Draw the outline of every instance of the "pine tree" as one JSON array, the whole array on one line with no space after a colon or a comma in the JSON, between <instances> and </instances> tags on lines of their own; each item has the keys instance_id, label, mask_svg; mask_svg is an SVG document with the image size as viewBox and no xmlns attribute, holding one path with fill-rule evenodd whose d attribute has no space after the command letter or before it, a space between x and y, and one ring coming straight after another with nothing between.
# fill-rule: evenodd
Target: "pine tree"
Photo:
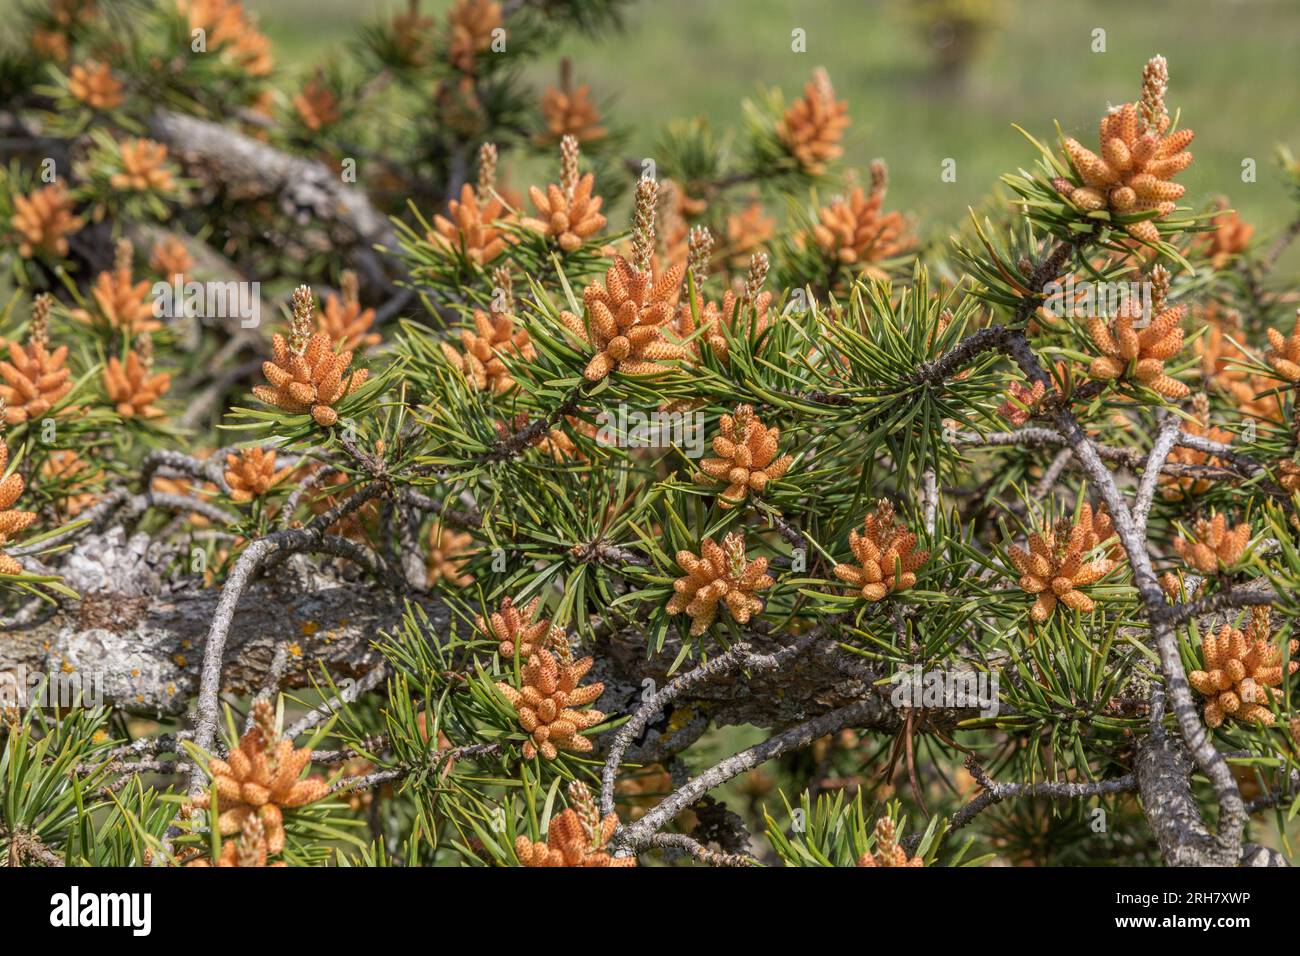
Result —
<instances>
[{"instance_id":1,"label":"pine tree","mask_svg":"<svg viewBox=\"0 0 1300 956\"><path fill-rule=\"evenodd\" d=\"M1223 200L1197 204L1175 178L1196 163L1177 103L1178 76L1160 55L1133 69L1131 100L1103 112L1097 142L1026 140L1027 166L947 241L890 201L883 160L861 180L842 165L846 132L870 104L849 104L819 68L789 103L775 90L746 104L734 131L678 120L662 131L651 168L625 169L628 133L566 59L555 86L530 91L521 77L568 33L607 37L621 21L619 0L519 4L456 0L433 13L418 3L360 33L350 54L283 86L271 44L236 0L131 0L138 27L123 35L101 3L61 1L21 14L25 47L0 59L15 136L33 141L0 174L0 251L18 292L0 322L0 674L47 671L40 700L10 696L0 727L0 849L14 865L706 865L957 866L989 862L1237 865L1288 861L1278 834L1300 765L1291 679L1300 567L1300 433L1294 399L1300 352L1278 259L1297 226L1261 242ZM1300 207L1300 165L1283 153L1280 165ZM44 179L36 150L53 151L56 180ZM762 729L761 744L738 744L739 725Z\"/></svg>"}]
</instances>

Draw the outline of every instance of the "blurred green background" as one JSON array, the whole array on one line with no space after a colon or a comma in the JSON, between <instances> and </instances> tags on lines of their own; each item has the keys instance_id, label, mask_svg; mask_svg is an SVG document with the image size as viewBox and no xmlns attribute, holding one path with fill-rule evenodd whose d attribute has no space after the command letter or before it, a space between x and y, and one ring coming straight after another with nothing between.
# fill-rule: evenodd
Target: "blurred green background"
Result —
<instances>
[{"instance_id":1,"label":"blurred green background","mask_svg":"<svg viewBox=\"0 0 1300 956\"><path fill-rule=\"evenodd\" d=\"M822 0L644 0L629 7L625 32L596 40L570 39L530 78L537 84L552 82L559 55L572 56L579 81L590 82L598 101L613 100L617 120L635 128L630 154L648 156L665 120L703 114L719 132L740 126L740 103L762 86L780 85L789 99L798 94L814 66L826 66L854 121L846 142L846 161L861 167L878 155L891 165L891 204L918 214L920 231L946 235L1006 172L1034 161L1033 147L1011 126L1016 122L1040 139L1053 137L1053 120L1094 149L1097 123L1106 105L1137 98L1143 62L1156 52L1167 56L1172 77L1168 103L1196 133L1194 165L1180 177L1193 204L1221 194L1265 232L1280 228L1295 215L1273 157L1280 142L1300 154L1300 123L1296 79L1300 65L1300 4L1293 0L1177 0L1135 3L1130 0L946 0L934 4L909 0ZM388 16L406 1L364 3L353 0L249 0L289 72L340 54L356 23ZM968 12L989 24L979 43L967 44L960 22ZM956 182L942 183L939 170L945 157L956 160ZM1242 183L1242 162L1249 157L1257 162L1257 182ZM791 32L805 30L807 53L791 52ZM421 7L442 17L450 0L424 0ZM919 24L920 12L937 6L948 14ZM1095 30L1105 30L1105 52L1093 52ZM966 65L945 73L944 56Z\"/></svg>"}]
</instances>

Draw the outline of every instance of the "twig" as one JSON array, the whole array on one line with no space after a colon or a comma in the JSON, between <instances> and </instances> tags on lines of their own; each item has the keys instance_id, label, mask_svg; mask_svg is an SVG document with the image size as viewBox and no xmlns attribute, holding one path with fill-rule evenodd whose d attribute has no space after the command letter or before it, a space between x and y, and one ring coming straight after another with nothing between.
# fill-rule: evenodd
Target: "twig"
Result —
<instances>
[{"instance_id":1,"label":"twig","mask_svg":"<svg viewBox=\"0 0 1300 956\"><path fill-rule=\"evenodd\" d=\"M962 828L987 808L1006 799L1047 797L1053 799L1078 799L1136 790L1138 786L1135 775L1130 773L1121 777L1102 781L1076 782L998 783L992 780L973 757L968 756L964 764L982 788L982 792L955 813L950 820L949 832ZM905 845L912 841L910 849L920 841L921 835L917 834L904 840Z\"/></svg>"},{"instance_id":2,"label":"twig","mask_svg":"<svg viewBox=\"0 0 1300 956\"><path fill-rule=\"evenodd\" d=\"M498 741L492 743L467 745L460 747L435 751L426 767L395 767L360 776L341 778L331 786L330 793L370 788L402 778L422 769L435 773L448 762L474 757L485 756L498 752L501 745Z\"/></svg>"},{"instance_id":3,"label":"twig","mask_svg":"<svg viewBox=\"0 0 1300 956\"><path fill-rule=\"evenodd\" d=\"M618 771L623 756L634 740L642 734L651 721L671 702L694 687L719 678L743 667L754 669L777 669L801 652L820 636L820 629L814 629L791 645L772 655L755 654L750 644L742 642L720 655L676 677L646 700L633 716L617 731L609 747L602 775L601 812L607 814L614 811L614 789Z\"/></svg>"},{"instance_id":4,"label":"twig","mask_svg":"<svg viewBox=\"0 0 1300 956\"><path fill-rule=\"evenodd\" d=\"M288 729L285 734L289 739L294 739L333 715L340 706L356 701L361 695L377 686L387 674L387 667L381 664L375 667L359 680L353 681L337 695L307 713Z\"/></svg>"},{"instance_id":5,"label":"twig","mask_svg":"<svg viewBox=\"0 0 1300 956\"><path fill-rule=\"evenodd\" d=\"M574 413L578 410L580 400L586 389L586 383L582 383L572 389L560 405L552 412L527 424L517 431L499 440L477 459L483 463L501 462L517 456L533 444L563 417Z\"/></svg>"},{"instance_id":6,"label":"twig","mask_svg":"<svg viewBox=\"0 0 1300 956\"><path fill-rule=\"evenodd\" d=\"M939 501L939 494L936 475L934 469L926 469L922 475L923 514L926 531L931 537L935 534Z\"/></svg>"},{"instance_id":7,"label":"twig","mask_svg":"<svg viewBox=\"0 0 1300 956\"><path fill-rule=\"evenodd\" d=\"M1177 626L1193 618L1199 618L1219 610L1271 605L1279 599L1273 588L1262 584L1256 587L1229 588L1198 600L1165 606L1155 614L1173 626Z\"/></svg>"},{"instance_id":8,"label":"twig","mask_svg":"<svg viewBox=\"0 0 1300 956\"><path fill-rule=\"evenodd\" d=\"M716 867L748 867L761 865L758 860L746 855L729 853L713 850L686 834L674 833L656 833L649 839L648 844L657 848L678 850L689 854L705 864Z\"/></svg>"},{"instance_id":9,"label":"twig","mask_svg":"<svg viewBox=\"0 0 1300 956\"><path fill-rule=\"evenodd\" d=\"M1146 462L1133 510L1134 523L1138 534L1145 535L1149 513L1152 506L1164 464L1177 442L1181 427L1179 420L1173 415L1165 415L1161 419L1157 436Z\"/></svg>"},{"instance_id":10,"label":"twig","mask_svg":"<svg viewBox=\"0 0 1300 956\"><path fill-rule=\"evenodd\" d=\"M646 844L659 829L714 788L735 777L791 750L804 747L820 737L869 720L879 704L873 700L862 700L798 724L752 747L734 754L689 781L656 806L638 821L617 831L611 841L617 855L627 855Z\"/></svg>"},{"instance_id":11,"label":"twig","mask_svg":"<svg viewBox=\"0 0 1300 956\"><path fill-rule=\"evenodd\" d=\"M1153 692L1151 715L1153 733L1160 732L1165 693L1171 698L1182 738L1196 763L1212 782L1220 808L1216 849L1211 855L1213 861L1234 865L1242 858L1242 836L1246 819L1241 794L1222 755L1216 750L1200 722L1178 651L1177 641L1166 615L1167 603L1155 575L1144 537L1096 446L1087 436L1067 406L1057 405L1048 412L1056 431L1073 452L1093 488L1105 501L1132 569L1134 582L1152 626L1152 636L1160 661L1166 687ZM1014 360L1031 382L1041 382L1049 388L1052 383L1022 332L1005 329L997 336L990 328L975 333L951 350L967 356L967 361L980 351L997 347ZM1017 317L1032 311L1028 296L1017 310ZM951 375L959 369L950 362L942 367ZM1036 278L1047 271L1043 264L1034 273ZM963 347L973 338L980 348ZM1030 284L1036 294L1043 285ZM1226 447L1215 452L1227 453Z\"/></svg>"},{"instance_id":12,"label":"twig","mask_svg":"<svg viewBox=\"0 0 1300 956\"><path fill-rule=\"evenodd\" d=\"M240 555L224 584L205 646L197 706L194 742L201 750L211 750L219 718L218 699L225 642L240 598L250 579L260 566L277 553L298 553L318 549L325 541L327 528L381 494L386 489L380 483L374 483L363 488L344 502L312 521L306 528L281 530L250 543ZM190 796L198 795L204 785L204 772L197 767L190 780Z\"/></svg>"},{"instance_id":13,"label":"twig","mask_svg":"<svg viewBox=\"0 0 1300 956\"><path fill-rule=\"evenodd\" d=\"M1062 448L1056 455L1035 487L1032 496L1036 501L1040 501L1049 495L1059 479L1061 474L1073 458L1073 452L1068 448Z\"/></svg>"}]
</instances>

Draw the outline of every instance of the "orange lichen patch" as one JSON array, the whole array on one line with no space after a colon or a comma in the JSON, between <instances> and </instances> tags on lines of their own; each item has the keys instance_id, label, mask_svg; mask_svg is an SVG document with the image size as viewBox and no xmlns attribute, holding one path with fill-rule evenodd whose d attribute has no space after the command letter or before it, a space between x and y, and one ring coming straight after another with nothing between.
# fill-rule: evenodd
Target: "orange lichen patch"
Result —
<instances>
[{"instance_id":1,"label":"orange lichen patch","mask_svg":"<svg viewBox=\"0 0 1300 956\"><path fill-rule=\"evenodd\" d=\"M1186 188L1170 180L1190 165L1193 155L1185 150L1195 134L1186 129L1165 136L1171 122L1162 103L1168 75L1163 57L1154 57L1143 72L1143 104L1127 103L1108 112L1100 124L1101 155L1094 154L1071 137L1064 141L1065 150L1084 185L1077 186L1062 177L1053 181L1054 187L1079 208L1086 211L1105 209L1123 215L1155 210L1159 219L1172 212ZM1159 242L1159 232L1151 219L1145 219L1123 226L1131 236L1147 244Z\"/></svg>"},{"instance_id":2,"label":"orange lichen patch","mask_svg":"<svg viewBox=\"0 0 1300 956\"><path fill-rule=\"evenodd\" d=\"M1173 543L1174 550L1188 566L1204 575L1212 574L1235 565L1241 560L1251 536L1251 529L1247 521L1230 527L1223 513L1216 513L1209 519L1199 519L1194 523L1191 538L1177 537Z\"/></svg>"},{"instance_id":3,"label":"orange lichen patch","mask_svg":"<svg viewBox=\"0 0 1300 956\"><path fill-rule=\"evenodd\" d=\"M529 760L539 754L546 760L554 760L561 749L581 753L591 752L593 743L579 732L602 722L605 714L587 707L603 694L604 684L578 685L595 661L590 656L571 663L539 647L529 658L522 670L521 686L518 690L501 681L495 685L515 709L520 725L529 735L522 748L524 757Z\"/></svg>"},{"instance_id":4,"label":"orange lichen patch","mask_svg":"<svg viewBox=\"0 0 1300 956\"><path fill-rule=\"evenodd\" d=\"M24 530L35 522L37 515L33 512L17 510L13 506L24 490L25 485L23 477L19 473L15 472L0 479L0 575L17 575L22 573L22 567L16 559L4 553L4 545L15 535ZM0 475L4 475L9 459L9 450L7 444L0 437Z\"/></svg>"},{"instance_id":5,"label":"orange lichen patch","mask_svg":"<svg viewBox=\"0 0 1300 956\"><path fill-rule=\"evenodd\" d=\"M495 195L486 198L477 196L472 186L467 183L462 186L459 200L448 201L448 216L435 215L432 229L427 235L428 241L447 254L463 253L467 258L481 265L491 262L504 252L507 244L515 241L496 224L498 220L509 220L504 204Z\"/></svg>"},{"instance_id":6,"label":"orange lichen patch","mask_svg":"<svg viewBox=\"0 0 1300 956\"><path fill-rule=\"evenodd\" d=\"M750 493L761 494L770 480L778 480L785 475L794 458L788 454L777 457L780 429L767 427L756 417L752 406L742 405L736 408L734 415L722 415L720 421L720 433L713 438L712 447L718 457L701 459L700 466L704 478L728 483L718 503L722 509L730 508L747 498Z\"/></svg>"},{"instance_id":7,"label":"orange lichen patch","mask_svg":"<svg viewBox=\"0 0 1300 956\"><path fill-rule=\"evenodd\" d=\"M114 109L123 103L123 86L113 75L111 68L105 63L94 60L89 60L82 64L76 64L71 67L69 77L69 90L74 98L96 110L104 111Z\"/></svg>"},{"instance_id":8,"label":"orange lichen patch","mask_svg":"<svg viewBox=\"0 0 1300 956\"><path fill-rule=\"evenodd\" d=\"M239 832L250 818L259 820L265 829L267 850L271 855L281 853L286 843L282 810L304 806L326 797L329 787L319 776L302 779L302 772L311 762L311 747L295 749L292 740L280 736L274 725L274 708L264 699L253 704L254 726L243 735L226 760L209 757L208 772L217 795L220 815L216 824L223 836ZM194 807L207 810L211 802L210 793L205 793L194 799Z\"/></svg>"},{"instance_id":9,"label":"orange lichen patch","mask_svg":"<svg viewBox=\"0 0 1300 956\"><path fill-rule=\"evenodd\" d=\"M318 331L307 337L315 313L310 287L300 285L294 294L294 323L290 342L278 333L273 336L273 359L263 363L263 373L270 385L253 387L254 394L262 401L293 413L309 413L320 426L329 427L339 419L335 404L361 387L368 378L368 370L350 370L353 354L350 350L335 352L335 344L327 333Z\"/></svg>"},{"instance_id":10,"label":"orange lichen patch","mask_svg":"<svg viewBox=\"0 0 1300 956\"><path fill-rule=\"evenodd\" d=\"M227 454L226 459L225 480L230 489L230 499L239 502L249 501L265 494L291 474L296 466L292 465L276 470L276 451L253 446L235 454Z\"/></svg>"},{"instance_id":11,"label":"orange lichen patch","mask_svg":"<svg viewBox=\"0 0 1300 956\"><path fill-rule=\"evenodd\" d=\"M126 191L167 193L171 191L175 185L168 157L168 151L166 145L148 139L138 138L119 143L119 154L123 170L110 176L110 183L114 189Z\"/></svg>"},{"instance_id":12,"label":"orange lichen patch","mask_svg":"<svg viewBox=\"0 0 1300 956\"><path fill-rule=\"evenodd\" d=\"M1205 697L1204 716L1208 727L1218 728L1228 715L1240 721L1272 725L1276 719L1268 705L1274 700L1282 700L1280 688L1284 674L1294 674L1300 664L1289 659L1297 651L1298 641L1291 638L1284 653L1271 638L1270 612L1267 607L1253 609L1251 623L1245 633L1225 623L1217 634L1210 632L1202 639L1202 657L1205 669L1190 671L1187 682Z\"/></svg>"},{"instance_id":13,"label":"orange lichen patch","mask_svg":"<svg viewBox=\"0 0 1300 956\"><path fill-rule=\"evenodd\" d=\"M477 309L474 314L474 330L465 330L460 333L464 353L458 352L448 343L442 343L442 349L449 362L464 375L473 388L501 394L509 391L516 385L502 356L507 356L528 361L536 359L536 352L526 329L516 328L514 318L505 312L490 315Z\"/></svg>"},{"instance_id":14,"label":"orange lichen patch","mask_svg":"<svg viewBox=\"0 0 1300 956\"><path fill-rule=\"evenodd\" d=\"M878 161L872 164L872 183L869 195L858 186L847 198L840 198L818 211L818 221L811 229L811 239L826 258L846 266L871 264L897 256L913 246L914 240L908 233L906 219L898 212L883 213L882 208L886 192L887 177L884 165Z\"/></svg>"},{"instance_id":15,"label":"orange lichen patch","mask_svg":"<svg viewBox=\"0 0 1300 956\"><path fill-rule=\"evenodd\" d=\"M539 649L567 649L567 639L563 628L552 624L547 617L537 618L537 612L541 605L541 598L535 598L521 609L515 606L512 598L506 598L498 611L490 613L486 618L482 615L476 616L476 625L479 630L499 641L498 652L502 657L511 658L517 656L526 661Z\"/></svg>"},{"instance_id":16,"label":"orange lichen patch","mask_svg":"<svg viewBox=\"0 0 1300 956\"><path fill-rule=\"evenodd\" d=\"M179 275L183 282L188 276L195 263L184 241L176 236L170 235L161 238L154 243L151 249L149 264L150 268L170 281Z\"/></svg>"},{"instance_id":17,"label":"orange lichen patch","mask_svg":"<svg viewBox=\"0 0 1300 956\"><path fill-rule=\"evenodd\" d=\"M190 31L201 29L205 31L207 51L218 53L222 60L236 67L251 77L265 77L273 70L269 39L258 31L254 19L246 14L242 3L232 0L177 0L177 9L188 17Z\"/></svg>"},{"instance_id":18,"label":"orange lichen patch","mask_svg":"<svg viewBox=\"0 0 1300 956\"><path fill-rule=\"evenodd\" d=\"M889 593L907 589L916 584L916 572L929 557L929 551L916 551L917 536L896 518L892 505L887 500L881 500L874 511L866 516L862 533L851 531L849 542L856 564L836 564L833 569L835 576L858 589L862 598L873 602L881 600Z\"/></svg>"},{"instance_id":19,"label":"orange lichen patch","mask_svg":"<svg viewBox=\"0 0 1300 956\"><path fill-rule=\"evenodd\" d=\"M611 812L602 818L590 793L583 783L576 781L569 785L570 807L553 817L549 822L546 842L533 842L523 835L516 838L515 849L520 864L525 867L627 867L637 865L635 856L615 858L603 849L618 827L618 817Z\"/></svg>"},{"instance_id":20,"label":"orange lichen patch","mask_svg":"<svg viewBox=\"0 0 1300 956\"><path fill-rule=\"evenodd\" d=\"M1214 230L1199 237L1198 246L1209 257L1212 268L1221 269L1234 257L1246 250L1254 232L1254 227L1242 220L1235 210L1226 209L1226 201L1220 200L1217 205L1222 211L1211 220Z\"/></svg>"},{"instance_id":21,"label":"orange lichen patch","mask_svg":"<svg viewBox=\"0 0 1300 956\"><path fill-rule=\"evenodd\" d=\"M919 856L910 858L902 846L898 843L895 824L889 817L882 817L877 823L874 831L875 845L873 850L862 855L857 862L857 867L924 867L923 859Z\"/></svg>"},{"instance_id":22,"label":"orange lichen patch","mask_svg":"<svg viewBox=\"0 0 1300 956\"><path fill-rule=\"evenodd\" d=\"M837 101L829 76L824 69L817 68L804 88L804 96L789 105L777 126L777 137L804 171L812 175L819 175L825 171L827 165L841 157L843 152L840 142L843 132L850 124L847 101Z\"/></svg>"},{"instance_id":23,"label":"orange lichen patch","mask_svg":"<svg viewBox=\"0 0 1300 956\"><path fill-rule=\"evenodd\" d=\"M1139 330L1133 327L1139 316L1133 312L1141 306L1133 306L1127 298L1117 317L1109 324L1104 318L1093 316L1087 325L1095 347L1104 354L1091 362L1088 373L1094 379L1108 381L1127 377L1131 364L1133 379L1163 396L1173 399L1185 398L1191 391L1187 385L1165 374L1164 363L1182 348L1183 334L1181 324L1187 309L1182 304L1158 311L1147 327Z\"/></svg>"},{"instance_id":24,"label":"orange lichen patch","mask_svg":"<svg viewBox=\"0 0 1300 956\"><path fill-rule=\"evenodd\" d=\"M381 337L379 333L370 331L377 317L374 308L362 308L359 299L358 281L355 272L348 270L342 274L340 281L340 294L329 293L326 297L323 311L316 314L318 330L326 333L336 345L341 344L345 350L361 350L379 344Z\"/></svg>"},{"instance_id":25,"label":"orange lichen patch","mask_svg":"<svg viewBox=\"0 0 1300 956\"><path fill-rule=\"evenodd\" d=\"M432 586L439 582L452 587L463 587L473 582L472 576L462 571L472 543L472 536L468 533L455 531L436 521L430 530L429 541L429 552L426 564L427 572L426 584Z\"/></svg>"},{"instance_id":26,"label":"orange lichen patch","mask_svg":"<svg viewBox=\"0 0 1300 956\"><path fill-rule=\"evenodd\" d=\"M599 109L592 100L589 84L573 85L571 62L568 58L563 58L560 65L560 81L558 87L548 87L541 96L540 109L546 129L538 138L539 143L546 145L560 142L565 135L572 135L580 143L595 142L605 137L608 132L602 121Z\"/></svg>"},{"instance_id":27,"label":"orange lichen patch","mask_svg":"<svg viewBox=\"0 0 1300 956\"><path fill-rule=\"evenodd\" d=\"M1009 547L1009 556L1020 574L1019 585L1026 593L1037 595L1031 613L1032 620L1042 623L1050 618L1059 602L1074 610L1089 614L1095 607L1094 600L1078 589L1098 582L1117 566L1118 560L1109 556L1087 560L1090 554L1114 534L1111 519L1103 507L1094 514L1090 505L1084 503L1077 521L1062 518L1053 529L1045 529L1030 535L1028 552L1016 546Z\"/></svg>"},{"instance_id":28,"label":"orange lichen patch","mask_svg":"<svg viewBox=\"0 0 1300 956\"><path fill-rule=\"evenodd\" d=\"M768 563L766 558L747 559L743 534L731 531L720 545L710 538L703 539L699 556L684 550L677 552L676 563L686 574L673 582L674 594L666 606L669 614L686 613L692 620L690 635L702 635L716 619L720 606L725 606L734 620L743 625L762 611L764 604L757 594L773 585L774 579L766 574Z\"/></svg>"},{"instance_id":29,"label":"orange lichen patch","mask_svg":"<svg viewBox=\"0 0 1300 956\"><path fill-rule=\"evenodd\" d=\"M606 275L605 283L593 282L586 287L583 295L588 322L568 311L560 312L561 321L572 334L596 350L583 372L587 381L598 381L616 370L627 374L656 375L667 371L658 361L684 358L686 353L682 345L665 339L664 330L675 315L685 266L674 266L657 278L652 272L638 270L618 255Z\"/></svg>"},{"instance_id":30,"label":"orange lichen patch","mask_svg":"<svg viewBox=\"0 0 1300 956\"><path fill-rule=\"evenodd\" d=\"M317 132L335 124L341 119L338 98L325 82L321 70L308 79L292 100L296 112L303 125L313 132Z\"/></svg>"},{"instance_id":31,"label":"orange lichen patch","mask_svg":"<svg viewBox=\"0 0 1300 956\"><path fill-rule=\"evenodd\" d=\"M67 237L82 228L85 220L73 214L73 200L63 182L56 182L36 190L26 196L15 196L13 201L15 210L10 223L20 236L19 255L27 259L39 254L61 258L68 254L69 246Z\"/></svg>"}]
</instances>

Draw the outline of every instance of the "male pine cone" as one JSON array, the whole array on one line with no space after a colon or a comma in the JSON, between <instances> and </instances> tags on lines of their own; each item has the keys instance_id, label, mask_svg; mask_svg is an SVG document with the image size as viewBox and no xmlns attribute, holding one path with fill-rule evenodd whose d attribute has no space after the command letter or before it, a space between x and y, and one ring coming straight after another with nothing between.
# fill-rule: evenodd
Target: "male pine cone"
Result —
<instances>
[{"instance_id":1,"label":"male pine cone","mask_svg":"<svg viewBox=\"0 0 1300 956\"><path fill-rule=\"evenodd\" d=\"M574 313L562 311L559 318L572 334L596 350L582 373L588 381L599 381L616 370L629 374L648 375L661 374L667 370L657 361L683 358L687 352L682 345L667 340L663 334L676 310L685 266L675 265L657 278L648 270L640 271L622 257L615 257L613 266L607 271L604 285L594 282L586 286L583 296L591 329Z\"/></svg>"},{"instance_id":2,"label":"male pine cone","mask_svg":"<svg viewBox=\"0 0 1300 956\"><path fill-rule=\"evenodd\" d=\"M1074 610L1087 614L1095 608L1094 600L1078 589L1095 583L1113 570L1118 561L1108 555L1085 561L1094 548L1114 534L1110 517L1102 508L1095 514L1086 502L1076 523L1063 522L1054 529L1045 529L1029 536L1030 552L1013 545L1008 551L1012 561L1021 574L1019 585L1025 592L1036 595L1030 617L1041 624L1050 618L1059 602Z\"/></svg>"},{"instance_id":3,"label":"male pine cone","mask_svg":"<svg viewBox=\"0 0 1300 956\"><path fill-rule=\"evenodd\" d=\"M338 412L333 406L344 397L356 391L367 379L369 370L363 369L348 372L353 356L352 351L334 352L331 337L323 332L315 332L302 352L293 352L281 334L273 335L273 361L263 362L263 372L270 386L254 386L253 392L261 401L293 413L309 413L318 424L326 428L338 420Z\"/></svg>"},{"instance_id":4,"label":"male pine cone","mask_svg":"<svg viewBox=\"0 0 1300 956\"><path fill-rule=\"evenodd\" d=\"M720 457L703 459L699 464L704 475L727 483L718 506L728 510L745 499L750 493L761 494L769 482L784 476L793 460L791 455L776 456L781 429L774 427L768 428L756 417L752 406L742 405L736 408L734 415L722 415L720 421L720 433L712 441L713 450Z\"/></svg>"},{"instance_id":5,"label":"male pine cone","mask_svg":"<svg viewBox=\"0 0 1300 956\"><path fill-rule=\"evenodd\" d=\"M578 710L595 701L603 693L604 685L599 683L579 687L579 682L595 662L590 656L571 663L561 662L547 650L538 647L522 669L522 685L518 690L501 681L495 685L516 710L520 726L531 736L523 744L523 756L530 760L539 753L547 760L555 760L560 749L583 753L593 750L592 742L578 733L604 720L603 712L589 709Z\"/></svg>"},{"instance_id":6,"label":"male pine cone","mask_svg":"<svg viewBox=\"0 0 1300 956\"><path fill-rule=\"evenodd\" d=\"M873 602L883 599L888 593L913 587L917 580L915 572L928 559L929 551L916 551L917 536L895 520L893 508L888 501L881 500L875 511L866 516L862 534L855 530L850 533L850 548L858 564L836 564L832 571L837 577L859 590L863 599Z\"/></svg>"},{"instance_id":7,"label":"male pine cone","mask_svg":"<svg viewBox=\"0 0 1300 956\"><path fill-rule=\"evenodd\" d=\"M690 635L701 636L716 619L719 606L724 605L737 622L744 625L765 606L756 593L772 586L774 579L766 574L768 560L763 557L750 560L746 557L743 535L733 532L728 534L720 545L710 538L704 538L699 557L684 549L676 554L676 562L687 574L674 582L674 594L666 607L669 614L686 613L692 620Z\"/></svg>"},{"instance_id":8,"label":"male pine cone","mask_svg":"<svg viewBox=\"0 0 1300 956\"><path fill-rule=\"evenodd\" d=\"M1267 705L1273 696L1280 696L1278 689L1284 675L1283 660L1288 674L1296 673L1300 663L1288 660L1300 642L1290 639L1285 657L1281 649L1271 640L1268 608L1261 608L1255 613L1251 624L1245 633L1225 622L1217 635L1211 631L1202 640L1202 651L1205 670L1194 670L1188 674L1188 683L1207 699L1203 711L1207 723L1212 729L1220 726L1228 715L1243 721L1272 725L1276 719Z\"/></svg>"},{"instance_id":9,"label":"male pine cone","mask_svg":"<svg viewBox=\"0 0 1300 956\"><path fill-rule=\"evenodd\" d=\"M1080 209L1087 211L1107 209L1123 216L1154 210L1162 217L1173 211L1177 200L1185 193L1185 187L1170 180L1190 165L1193 155L1185 150L1195 134L1187 129L1165 136L1169 123L1169 116L1153 117L1154 125L1142 130L1137 104L1128 103L1107 113L1100 123L1100 157L1072 138L1065 139L1065 150L1084 185L1076 186L1064 179L1053 181L1056 188ZM1159 241L1159 232L1150 218L1125 224L1124 229L1136 239L1151 245Z\"/></svg>"}]
</instances>

